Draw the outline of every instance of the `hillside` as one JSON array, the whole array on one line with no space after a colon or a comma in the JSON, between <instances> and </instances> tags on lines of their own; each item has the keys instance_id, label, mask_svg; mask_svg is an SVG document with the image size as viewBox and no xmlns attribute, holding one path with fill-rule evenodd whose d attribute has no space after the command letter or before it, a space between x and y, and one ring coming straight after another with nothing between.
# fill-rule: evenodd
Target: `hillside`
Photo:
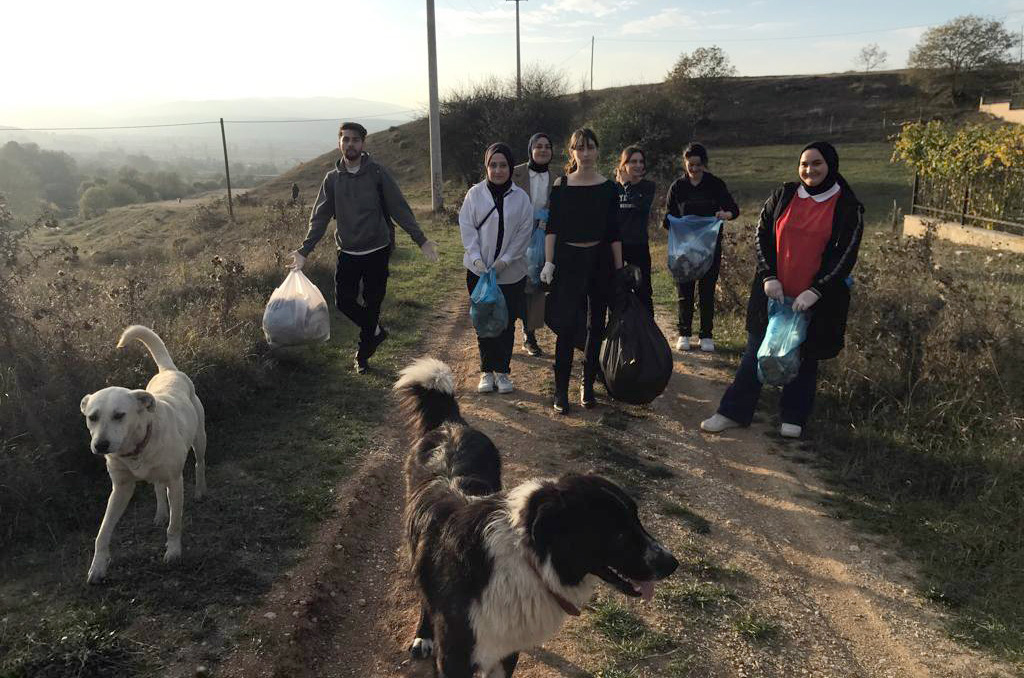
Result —
<instances>
[{"instance_id":1,"label":"hillside","mask_svg":"<svg viewBox=\"0 0 1024 678\"><path fill-rule=\"evenodd\" d=\"M697 138L710 147L726 147L804 143L819 137L839 143L882 142L899 131L899 123L922 118L961 118L976 115L974 107L956 107L944 101L933 101L905 82L906 71L888 71L868 74L850 73L801 76L732 77L725 82L726 95L710 121L698 128ZM429 173L428 127L425 118L370 135L366 146L376 159L392 170L404 188L426 187ZM289 197L292 182L297 182L304 195L315 194L324 175L341 156L335 148L294 168L254 190L252 194L264 197ZM616 97L639 98L657 89L661 85L636 85L568 95L578 106L577 124L586 124L604 101ZM527 139L508 139L514 149L522 147ZM334 139L324 139L324 148L329 148Z\"/></svg>"}]
</instances>

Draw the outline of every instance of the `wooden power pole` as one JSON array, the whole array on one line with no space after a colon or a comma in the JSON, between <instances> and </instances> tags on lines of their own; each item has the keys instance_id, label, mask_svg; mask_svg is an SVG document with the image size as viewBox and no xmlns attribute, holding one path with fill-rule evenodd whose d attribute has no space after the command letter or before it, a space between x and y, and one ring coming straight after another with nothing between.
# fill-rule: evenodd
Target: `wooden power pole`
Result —
<instances>
[{"instance_id":1,"label":"wooden power pole","mask_svg":"<svg viewBox=\"0 0 1024 678\"><path fill-rule=\"evenodd\" d=\"M443 208L443 196L439 106L437 72L435 17L434 8L434 0L427 0L428 65L429 79L429 133L432 209L434 213L439 213Z\"/></svg>"},{"instance_id":2,"label":"wooden power pole","mask_svg":"<svg viewBox=\"0 0 1024 678\"><path fill-rule=\"evenodd\" d=\"M594 74L593 76L594 68L594 49L595 39L592 35L591 53L590 72L590 88L592 92L594 88Z\"/></svg>"},{"instance_id":3,"label":"wooden power pole","mask_svg":"<svg viewBox=\"0 0 1024 678\"><path fill-rule=\"evenodd\" d=\"M224 157L226 181L228 195L229 215L233 222L233 204L231 188L228 155L224 122L223 118L220 118L220 126L222 134L222 141Z\"/></svg>"}]
</instances>

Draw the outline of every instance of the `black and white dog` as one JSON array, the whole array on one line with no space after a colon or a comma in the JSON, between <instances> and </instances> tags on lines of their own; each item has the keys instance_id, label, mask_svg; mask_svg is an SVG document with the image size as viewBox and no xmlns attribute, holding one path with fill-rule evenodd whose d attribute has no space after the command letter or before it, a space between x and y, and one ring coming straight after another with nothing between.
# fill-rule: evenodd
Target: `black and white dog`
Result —
<instances>
[{"instance_id":1,"label":"black and white dog","mask_svg":"<svg viewBox=\"0 0 1024 678\"><path fill-rule=\"evenodd\" d=\"M652 599L655 582L671 575L679 562L645 530L638 517L636 503L615 484L599 476L568 474L556 480L534 480L502 493L500 455L490 439L463 420L454 393L454 378L450 367L437 360L423 357L404 369L394 387L415 439L406 462L406 499L405 520L413 578L421 594L421 618L410 651L417 659L435 655L438 671L443 678L510 678L521 651L541 644L557 632L567 615L578 615L601 579L628 596Z\"/></svg>"}]
</instances>

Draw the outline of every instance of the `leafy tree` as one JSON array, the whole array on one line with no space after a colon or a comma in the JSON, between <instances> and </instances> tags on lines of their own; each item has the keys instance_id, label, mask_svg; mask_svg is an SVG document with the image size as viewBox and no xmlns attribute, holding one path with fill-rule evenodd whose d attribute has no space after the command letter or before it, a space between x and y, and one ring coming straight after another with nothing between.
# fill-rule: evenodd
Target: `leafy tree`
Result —
<instances>
[{"instance_id":1,"label":"leafy tree","mask_svg":"<svg viewBox=\"0 0 1024 678\"><path fill-rule=\"evenodd\" d=\"M917 45L911 50L908 60L908 67L922 71L927 75L936 76L947 81L953 98L959 98L965 95L966 75L1006 63L1011 48L1017 44L1017 37L1006 29L1000 21L988 20L975 15L963 15L944 24L927 30Z\"/></svg>"},{"instance_id":2,"label":"leafy tree","mask_svg":"<svg viewBox=\"0 0 1024 678\"><path fill-rule=\"evenodd\" d=\"M648 171L672 173L674 161L687 141L690 130L685 115L680 115L679 105L664 93L652 92L639 97L613 97L604 101L596 111L593 127L598 136L605 159L611 163L617 163L619 152L628 145L634 144L643 148L647 157Z\"/></svg>"},{"instance_id":3,"label":"leafy tree","mask_svg":"<svg viewBox=\"0 0 1024 678\"><path fill-rule=\"evenodd\" d=\"M737 70L731 63L727 54L718 45L707 48L701 46L690 53L682 53L677 61L666 77L666 83L674 94L686 100L695 117L695 123L705 120L709 117L726 79L737 75Z\"/></svg>"},{"instance_id":4,"label":"leafy tree","mask_svg":"<svg viewBox=\"0 0 1024 678\"><path fill-rule=\"evenodd\" d=\"M77 198L76 188L79 182L77 164L67 153L42 150L35 144L22 144L12 141L0 148L0 189L8 194L11 207L15 213L24 216L33 216L43 203L51 203L65 211L74 211Z\"/></svg>"},{"instance_id":5,"label":"leafy tree","mask_svg":"<svg viewBox=\"0 0 1024 678\"><path fill-rule=\"evenodd\" d=\"M94 186L86 190L82 195L79 202L79 210L82 217L91 218L101 215L110 208L143 202L143 198L132 186L119 182L114 182L100 186Z\"/></svg>"},{"instance_id":6,"label":"leafy tree","mask_svg":"<svg viewBox=\"0 0 1024 678\"><path fill-rule=\"evenodd\" d=\"M866 73L876 69L882 66L886 63L888 55L876 42L865 46L862 48L855 59L855 65Z\"/></svg>"},{"instance_id":7,"label":"leafy tree","mask_svg":"<svg viewBox=\"0 0 1024 678\"><path fill-rule=\"evenodd\" d=\"M533 66L523 72L521 97L516 97L515 77L504 79L493 78L450 92L440 103L442 144L445 150L443 160L447 173L457 175L468 185L480 180L483 174L483 152L490 143L503 141L509 144L517 162L526 162L525 149L530 134L539 131L548 132L555 143L565 135L571 119L571 106L566 96L567 86L563 77L556 72Z\"/></svg>"}]
</instances>

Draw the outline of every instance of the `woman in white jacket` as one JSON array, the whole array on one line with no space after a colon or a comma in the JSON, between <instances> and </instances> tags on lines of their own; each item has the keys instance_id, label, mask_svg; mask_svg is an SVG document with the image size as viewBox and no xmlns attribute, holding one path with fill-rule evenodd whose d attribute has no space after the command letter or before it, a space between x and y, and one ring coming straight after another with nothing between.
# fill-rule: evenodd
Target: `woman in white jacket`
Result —
<instances>
[{"instance_id":1,"label":"woman in white jacket","mask_svg":"<svg viewBox=\"0 0 1024 678\"><path fill-rule=\"evenodd\" d=\"M487 179L471 187L468 191L459 214L460 231L465 250L464 265L467 270L467 285L470 295L483 274L493 268L509 311L509 323L498 337L478 339L482 373L477 390L482 393L497 389L499 393L510 393L515 389L509 375L514 341L514 319L523 316L524 293L527 267L525 254L532 230L533 215L530 197L512 181L513 156L508 146L502 143L490 145L484 155Z\"/></svg>"}]
</instances>

